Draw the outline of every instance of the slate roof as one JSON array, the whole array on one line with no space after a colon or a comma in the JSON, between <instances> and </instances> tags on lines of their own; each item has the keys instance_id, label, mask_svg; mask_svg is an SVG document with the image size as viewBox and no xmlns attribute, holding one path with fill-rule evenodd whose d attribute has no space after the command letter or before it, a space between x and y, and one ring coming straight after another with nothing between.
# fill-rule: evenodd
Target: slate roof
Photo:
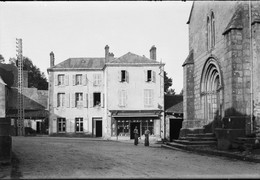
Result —
<instances>
[{"instance_id":1,"label":"slate roof","mask_svg":"<svg viewBox=\"0 0 260 180\"><path fill-rule=\"evenodd\" d=\"M16 86L17 81L18 71L16 66L12 64L6 64L0 63L0 75L2 79L6 84L9 87Z\"/></svg>"},{"instance_id":2,"label":"slate roof","mask_svg":"<svg viewBox=\"0 0 260 180\"><path fill-rule=\"evenodd\" d=\"M161 64L158 61L147 58L147 57L134 54L135 53L128 52L128 53L118 58L115 58L115 59L108 62L107 64Z\"/></svg>"},{"instance_id":3,"label":"slate roof","mask_svg":"<svg viewBox=\"0 0 260 180\"><path fill-rule=\"evenodd\" d=\"M242 17L243 15L243 6L240 4L237 9L233 16L232 17L230 21L222 34L224 35L225 34L231 30L232 29L242 29L243 27Z\"/></svg>"},{"instance_id":4,"label":"slate roof","mask_svg":"<svg viewBox=\"0 0 260 180\"><path fill-rule=\"evenodd\" d=\"M105 64L105 58L70 58L54 66L53 69L60 68L73 68L90 69L103 69L103 68Z\"/></svg>"},{"instance_id":5,"label":"slate roof","mask_svg":"<svg viewBox=\"0 0 260 180\"><path fill-rule=\"evenodd\" d=\"M167 109L166 110L166 114L167 112L170 113L183 113L183 102L184 101L180 102L174 105Z\"/></svg>"},{"instance_id":6,"label":"slate roof","mask_svg":"<svg viewBox=\"0 0 260 180\"><path fill-rule=\"evenodd\" d=\"M164 100L165 98L165 110L166 108L165 112L172 113L183 113L183 96L181 95L165 95Z\"/></svg>"},{"instance_id":7,"label":"slate roof","mask_svg":"<svg viewBox=\"0 0 260 180\"><path fill-rule=\"evenodd\" d=\"M188 57L187 57L182 66L184 66L188 64L194 64L194 55L193 51L194 53L193 48L189 53Z\"/></svg>"}]
</instances>

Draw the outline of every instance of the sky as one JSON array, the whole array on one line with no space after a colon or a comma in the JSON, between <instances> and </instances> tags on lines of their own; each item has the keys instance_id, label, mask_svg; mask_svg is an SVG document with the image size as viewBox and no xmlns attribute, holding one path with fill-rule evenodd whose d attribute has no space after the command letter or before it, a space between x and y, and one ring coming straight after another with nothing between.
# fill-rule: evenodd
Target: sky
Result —
<instances>
[{"instance_id":1,"label":"sky","mask_svg":"<svg viewBox=\"0 0 260 180\"><path fill-rule=\"evenodd\" d=\"M50 65L50 52L53 51L55 55L55 65L71 57L105 57L105 52L104 48L107 44L110 48L110 52L114 53L115 57L119 57L129 52L143 56L150 57L149 50L154 44L157 49L157 60L166 64L164 69L167 73L168 77L172 78L173 82L172 88L179 94L183 87L183 70L182 65L188 55L188 27L187 23L192 5L191 1L120 1L95 1L91 2L87 1L69 1L35 2L0 2L0 52L8 64L9 58L16 57L16 38L21 38L23 42L23 55L29 58L48 78L47 69Z\"/></svg>"}]
</instances>

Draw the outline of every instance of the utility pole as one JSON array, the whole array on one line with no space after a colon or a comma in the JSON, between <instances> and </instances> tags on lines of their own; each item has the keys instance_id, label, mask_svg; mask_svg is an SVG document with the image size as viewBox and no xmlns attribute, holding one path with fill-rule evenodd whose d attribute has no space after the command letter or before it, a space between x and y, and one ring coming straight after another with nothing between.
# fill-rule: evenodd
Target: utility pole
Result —
<instances>
[{"instance_id":1,"label":"utility pole","mask_svg":"<svg viewBox=\"0 0 260 180\"><path fill-rule=\"evenodd\" d=\"M18 136L23 136L24 134L24 107L23 90L23 63L22 46L22 39L18 39L16 38L17 57L18 65L18 92L17 96L18 106L18 117L17 122L18 132Z\"/></svg>"}]
</instances>

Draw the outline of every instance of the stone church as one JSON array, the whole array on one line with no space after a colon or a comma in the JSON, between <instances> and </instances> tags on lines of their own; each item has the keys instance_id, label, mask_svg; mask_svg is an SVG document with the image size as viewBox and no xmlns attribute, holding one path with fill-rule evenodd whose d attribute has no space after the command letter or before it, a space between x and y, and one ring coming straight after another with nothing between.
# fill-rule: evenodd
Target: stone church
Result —
<instances>
[{"instance_id":1,"label":"stone church","mask_svg":"<svg viewBox=\"0 0 260 180\"><path fill-rule=\"evenodd\" d=\"M254 1L230 1L226 2L222 1L200 2L193 2L193 3L187 24L189 25L189 54L183 64L184 80L184 119L180 136L184 137L189 133L217 133L224 129L228 129L228 133L233 131L235 136L245 136L255 133L259 129L260 119L260 2Z\"/></svg>"}]
</instances>

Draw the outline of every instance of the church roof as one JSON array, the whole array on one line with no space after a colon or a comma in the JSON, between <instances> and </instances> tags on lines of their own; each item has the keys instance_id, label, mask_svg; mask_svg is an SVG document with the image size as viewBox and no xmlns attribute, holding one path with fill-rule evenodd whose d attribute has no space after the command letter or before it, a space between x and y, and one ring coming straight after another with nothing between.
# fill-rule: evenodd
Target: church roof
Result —
<instances>
[{"instance_id":1,"label":"church roof","mask_svg":"<svg viewBox=\"0 0 260 180\"><path fill-rule=\"evenodd\" d=\"M161 64L158 61L150 59L144 56L140 56L130 52L128 52L128 53L118 58L116 58L113 60L108 62L107 64Z\"/></svg>"},{"instance_id":2,"label":"church roof","mask_svg":"<svg viewBox=\"0 0 260 180\"><path fill-rule=\"evenodd\" d=\"M188 64L194 64L194 61L193 48L189 53L188 57L187 57L182 66L184 66Z\"/></svg>"},{"instance_id":3,"label":"church roof","mask_svg":"<svg viewBox=\"0 0 260 180\"><path fill-rule=\"evenodd\" d=\"M222 34L224 35L225 34L231 30L232 29L242 29L243 27L242 21L243 15L243 6L241 5L237 7L237 9L231 19L227 26Z\"/></svg>"},{"instance_id":4,"label":"church roof","mask_svg":"<svg viewBox=\"0 0 260 180\"><path fill-rule=\"evenodd\" d=\"M51 68L54 68L52 69L67 68L65 69L69 68L76 69L74 68L85 69L103 69L103 68L105 64L105 58L70 58L58 64Z\"/></svg>"}]
</instances>

